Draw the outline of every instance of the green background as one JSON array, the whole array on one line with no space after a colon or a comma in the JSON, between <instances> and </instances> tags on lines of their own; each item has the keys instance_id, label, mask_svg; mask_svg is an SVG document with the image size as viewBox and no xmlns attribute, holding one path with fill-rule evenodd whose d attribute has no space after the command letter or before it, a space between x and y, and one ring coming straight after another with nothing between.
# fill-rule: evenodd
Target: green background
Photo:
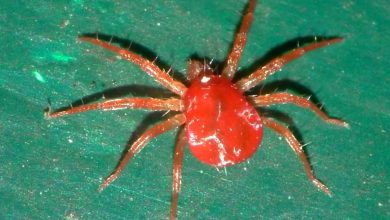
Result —
<instances>
[{"instance_id":1,"label":"green background","mask_svg":"<svg viewBox=\"0 0 390 220\"><path fill-rule=\"evenodd\" d=\"M98 185L113 170L133 132L157 121L145 111L129 110L110 112L92 112L45 121L43 111L51 102L53 108L60 108L91 94L99 97L117 87L112 94L128 96L150 93L147 86L132 92L141 85L159 87L156 82L129 62L118 60L115 55L76 39L79 34L99 32L118 37L143 45L158 55L161 62L173 65L177 72L185 73L187 59L195 54L221 61L225 58L246 1L240 0L210 1L206 0L192 1L85 1L81 0L33 1L5 1L0 4L0 204L0 219L97 219L168 218L170 205L172 153L176 131L171 131L150 142L140 154L131 161L121 176L101 194L97 192ZM279 1L263 0L258 2L246 49L239 66L243 68L258 64L259 60L273 48L297 38L308 36L344 36L344 42L311 53L285 67L266 82L282 82L280 90L301 85L323 104L331 115L343 118L351 124L350 130L326 124L309 111L288 105L275 108L288 114L293 119L304 142L309 144L306 148L317 176L329 186L333 193L332 199L319 191L307 180L300 162L285 141L267 129L261 146L255 156L247 162L222 170L200 164L186 148L178 217L182 219L243 219L274 218L279 219L312 218L390 219L389 148L390 117L389 84L390 5L388 1L335 1Z\"/></svg>"}]
</instances>

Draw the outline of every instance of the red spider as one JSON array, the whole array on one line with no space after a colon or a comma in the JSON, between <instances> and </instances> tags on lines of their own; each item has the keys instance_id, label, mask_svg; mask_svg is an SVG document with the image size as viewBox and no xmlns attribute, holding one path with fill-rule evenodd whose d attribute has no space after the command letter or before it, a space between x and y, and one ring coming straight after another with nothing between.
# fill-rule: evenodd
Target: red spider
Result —
<instances>
[{"instance_id":1,"label":"red spider","mask_svg":"<svg viewBox=\"0 0 390 220\"><path fill-rule=\"evenodd\" d=\"M277 104L291 103L301 107L310 109L326 122L341 126L348 127L346 122L329 117L319 108L305 98L284 92L271 94L252 96L244 96L244 92L254 87L288 63L302 56L307 52L342 41L342 38L334 38L312 43L294 50L272 60L249 75L235 82L232 82L238 63L247 40L247 34L253 19L253 13L255 6L255 0L250 0L249 4L221 74L214 73L207 64L196 60L189 60L187 76L189 87L176 80L152 62L132 52L94 38L80 36L79 40L89 42L112 51L138 66L162 85L178 96L166 99L146 98L125 98L110 100L92 104L87 104L52 113L48 112L46 117L51 118L93 110L142 109L157 111L172 111L178 113L146 130L130 147L114 171L99 187L100 192L119 176L121 172L132 157L142 150L145 145L153 138L169 130L180 127L178 138L174 153L171 213L171 219L176 218L177 213L178 195L181 184L181 176L184 145L187 143L193 155L202 162L215 167L223 167L233 165L245 161L253 155L261 143L264 125L283 136L302 162L308 178L319 188L326 193L330 194L329 189L315 177L300 143L289 129L270 118L259 114L255 108Z\"/></svg>"}]
</instances>

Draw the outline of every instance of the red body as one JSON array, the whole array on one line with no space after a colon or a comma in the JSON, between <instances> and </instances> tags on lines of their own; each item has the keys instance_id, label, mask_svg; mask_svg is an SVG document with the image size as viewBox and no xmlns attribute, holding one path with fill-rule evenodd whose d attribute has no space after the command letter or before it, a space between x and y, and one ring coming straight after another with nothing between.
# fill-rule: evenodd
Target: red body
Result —
<instances>
[{"instance_id":1,"label":"red body","mask_svg":"<svg viewBox=\"0 0 390 220\"><path fill-rule=\"evenodd\" d=\"M260 117L256 110L247 100L239 89L229 80L222 76L213 75L211 73L199 77L193 80L184 97L184 101L186 121L186 133L189 147L193 155L201 161L207 164L218 167L232 165L245 161L255 153L258 148L262 138L263 128Z\"/></svg>"}]
</instances>

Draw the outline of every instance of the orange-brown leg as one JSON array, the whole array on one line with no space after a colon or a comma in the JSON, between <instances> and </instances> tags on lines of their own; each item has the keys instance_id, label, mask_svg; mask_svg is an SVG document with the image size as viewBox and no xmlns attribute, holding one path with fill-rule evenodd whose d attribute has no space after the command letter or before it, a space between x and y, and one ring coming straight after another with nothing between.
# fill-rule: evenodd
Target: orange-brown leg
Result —
<instances>
[{"instance_id":1,"label":"orange-brown leg","mask_svg":"<svg viewBox=\"0 0 390 220\"><path fill-rule=\"evenodd\" d=\"M184 146L186 142L185 131L184 127L183 129L182 127L179 133L178 138L173 157L173 172L172 193L172 197L171 208L170 219L176 219L177 215L178 198L180 190L181 182L182 171L182 167L184 151Z\"/></svg>"},{"instance_id":2,"label":"orange-brown leg","mask_svg":"<svg viewBox=\"0 0 390 220\"><path fill-rule=\"evenodd\" d=\"M249 95L250 101L251 99L255 106L267 106L275 104L285 104L289 103L294 104L300 107L309 109L316 113L318 116L328 123L330 123L348 128L349 128L349 124L341 120L333 118L331 118L327 115L319 108L313 103L306 99L292 94L286 93L276 93L274 94L270 94L258 96L254 96L250 97Z\"/></svg>"},{"instance_id":3,"label":"orange-brown leg","mask_svg":"<svg viewBox=\"0 0 390 220\"><path fill-rule=\"evenodd\" d=\"M239 30L236 35L230 52L226 60L225 66L221 74L230 79L232 79L237 69L238 64L243 50L245 46L247 39L247 35L249 31L249 29L253 20L253 14L256 3L256 1L254 0L250 0L247 10L242 20Z\"/></svg>"},{"instance_id":4,"label":"orange-brown leg","mask_svg":"<svg viewBox=\"0 0 390 220\"><path fill-rule=\"evenodd\" d=\"M101 191L117 178L125 167L130 159L140 151L141 151L146 144L153 138L167 131L177 127L185 123L185 116L182 114L178 114L164 121L157 124L150 128L145 132L134 142L120 162L114 171L99 187L99 191Z\"/></svg>"},{"instance_id":5,"label":"orange-brown leg","mask_svg":"<svg viewBox=\"0 0 390 220\"><path fill-rule=\"evenodd\" d=\"M104 48L112 51L118 54L125 59L137 65L144 71L151 76L158 82L165 87L174 93L183 96L186 90L187 89L185 85L178 81L173 79L169 74L163 71L156 65L152 62L132 52L116 46L112 45L109 43L102 41L98 39L87 37L79 37L79 40L89 42Z\"/></svg>"},{"instance_id":6,"label":"orange-brown leg","mask_svg":"<svg viewBox=\"0 0 390 220\"><path fill-rule=\"evenodd\" d=\"M200 60L189 60L188 64L187 65L187 80L190 82L194 79L198 77L199 75L208 71L212 71L210 67L207 63L199 61Z\"/></svg>"},{"instance_id":7,"label":"orange-brown leg","mask_svg":"<svg viewBox=\"0 0 390 220\"><path fill-rule=\"evenodd\" d=\"M333 39L323 40L319 42L312 43L306 46L301 47L293 50L281 56L274 59L248 76L237 81L236 85L244 91L246 91L254 87L271 75L282 68L286 64L302 56L306 53L310 51L336 43L341 42L343 38L331 38Z\"/></svg>"},{"instance_id":8,"label":"orange-brown leg","mask_svg":"<svg viewBox=\"0 0 390 220\"><path fill-rule=\"evenodd\" d=\"M265 125L273 130L286 139L286 140L290 146L299 157L302 162L304 166L304 168L309 179L315 185L327 194L329 195L331 194L329 189L314 176L312 169L308 160L303 150L302 151L302 146L290 130L286 127L269 118L263 117L262 116L262 120L264 124Z\"/></svg>"},{"instance_id":9,"label":"orange-brown leg","mask_svg":"<svg viewBox=\"0 0 390 220\"><path fill-rule=\"evenodd\" d=\"M140 109L145 109L157 111L170 111L168 110L177 111L181 111L182 106L182 101L178 99L173 98L167 99L143 98L124 98L120 99L115 99L97 103L81 105L82 106L72 107L68 109L51 113L51 112L44 113L47 118L53 118L87 111L96 110L102 110L107 111L112 110L116 110L128 108L136 109L136 108Z\"/></svg>"}]
</instances>

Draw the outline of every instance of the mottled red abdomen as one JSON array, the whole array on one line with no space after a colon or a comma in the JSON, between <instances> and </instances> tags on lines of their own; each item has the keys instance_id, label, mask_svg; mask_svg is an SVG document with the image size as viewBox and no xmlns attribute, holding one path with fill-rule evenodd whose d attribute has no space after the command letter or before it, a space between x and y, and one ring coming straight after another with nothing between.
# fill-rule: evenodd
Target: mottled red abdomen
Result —
<instances>
[{"instance_id":1,"label":"mottled red abdomen","mask_svg":"<svg viewBox=\"0 0 390 220\"><path fill-rule=\"evenodd\" d=\"M201 76L193 80L185 95L184 100L186 120L186 130L189 147L192 153L196 158L205 163L214 166L226 166L231 165L245 161L255 153L261 141L263 130L261 119L256 110L246 99L240 90L236 88L234 84L224 77L209 74L211 75Z\"/></svg>"}]
</instances>

